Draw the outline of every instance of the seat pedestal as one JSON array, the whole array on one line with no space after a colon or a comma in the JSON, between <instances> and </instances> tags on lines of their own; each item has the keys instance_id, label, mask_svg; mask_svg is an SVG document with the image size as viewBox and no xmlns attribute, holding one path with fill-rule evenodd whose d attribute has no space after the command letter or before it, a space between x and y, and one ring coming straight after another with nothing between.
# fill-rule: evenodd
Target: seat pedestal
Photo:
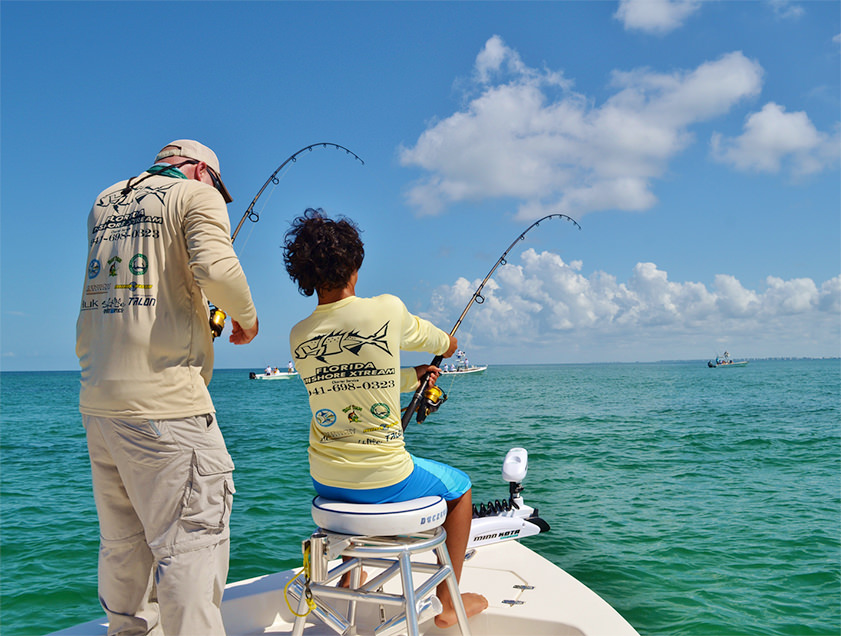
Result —
<instances>
[{"instance_id":1,"label":"seat pedestal","mask_svg":"<svg viewBox=\"0 0 841 636\"><path fill-rule=\"evenodd\" d=\"M312 516L323 525L303 543L305 562L309 562L309 581L295 580L289 589L291 595L298 600L296 614L307 614L307 596L312 596L315 606L311 614L344 636L367 634L374 636L389 636L399 634L419 636L419 623L441 612L441 603L434 594L437 586L445 581L454 604L462 636L470 636L469 626L451 561L445 544L446 533L440 525L445 517L446 503L441 500L423 511L421 529L388 536L358 535L347 533L355 524L348 516L361 515L365 518L359 525L369 527L388 527L413 530L404 524L393 525L394 519L377 520L379 505L341 504L342 512L331 511L325 518L325 499L315 498ZM360 603L371 606L378 618L362 627L358 624L357 607ZM292 636L302 636L307 616L297 616ZM383 591L388 581L399 578L401 593L397 594ZM412 557L427 552L434 552L437 563L420 562ZM350 572L350 587L337 587L340 577ZM328 562L342 556L342 563L329 570ZM361 583L363 567L371 578ZM336 532L323 526L338 525L342 532ZM390 510L381 514L393 515L395 504L388 504ZM404 509L424 500L404 502ZM397 608L396 616L393 610L387 615L386 608ZM333 513L344 516L334 518Z\"/></svg>"}]
</instances>

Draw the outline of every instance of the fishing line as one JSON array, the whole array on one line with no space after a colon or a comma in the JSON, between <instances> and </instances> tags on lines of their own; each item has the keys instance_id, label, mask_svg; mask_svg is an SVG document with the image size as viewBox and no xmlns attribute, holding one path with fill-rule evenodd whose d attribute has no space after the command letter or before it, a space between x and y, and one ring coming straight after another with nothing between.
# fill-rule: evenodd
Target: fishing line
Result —
<instances>
[{"instance_id":1,"label":"fishing line","mask_svg":"<svg viewBox=\"0 0 841 636\"><path fill-rule=\"evenodd\" d=\"M439 409L447 397L443 390L436 386L429 386L430 377L428 372L423 377L408 406L403 411L401 422L404 432L407 427L413 414L417 413L417 422L422 423L428 415ZM563 213L553 213L539 219L526 228L511 244L502 254L474 292L470 300L450 332L450 336L454 336L473 303L482 304L485 300L481 293L485 285L499 266L507 263L506 258L509 253L519 241L523 240L528 232L545 220L555 218L572 222L580 231L581 227L576 220ZM429 365L439 367L443 359L443 355L437 355Z\"/></svg>"},{"instance_id":2,"label":"fishing line","mask_svg":"<svg viewBox=\"0 0 841 636\"><path fill-rule=\"evenodd\" d=\"M268 178L249 205L232 234L230 241L234 242L246 220L250 220L254 225L258 222L268 200L264 204L258 213L253 208L270 184L275 184L269 198L285 173L281 177L277 176L288 164L297 162L297 158L304 153L319 148L331 148L345 151L346 154L364 165L364 160L355 153L344 146L331 142L319 142L302 148L285 159ZM213 340L221 334L225 326L226 314L209 302L210 312L210 327Z\"/></svg>"},{"instance_id":3,"label":"fishing line","mask_svg":"<svg viewBox=\"0 0 841 636\"><path fill-rule=\"evenodd\" d=\"M256 226L256 220L258 220L266 208L278 186L280 181L283 180L288 173L289 169L288 167L273 181L274 186L265 198L259 212L254 213L255 219L249 226L248 234L245 237L241 243L242 247L239 253L241 254L245 252L245 249L251 237ZM236 234L234 236L235 239Z\"/></svg>"},{"instance_id":4,"label":"fishing line","mask_svg":"<svg viewBox=\"0 0 841 636\"><path fill-rule=\"evenodd\" d=\"M450 394L454 389L456 382L462 382L463 380L462 376L467 374L456 372L446 374L446 376L449 380L449 385L444 393L446 395ZM476 324L476 315L471 313L471 316L465 321L463 331L467 331L468 337L472 334L472 330ZM465 368L469 368L469 358L467 357L466 350L470 346L459 346L457 352L459 350L464 354ZM441 375L436 383L440 387L442 378ZM455 364L450 363L454 368L458 368L458 359Z\"/></svg>"}]
</instances>

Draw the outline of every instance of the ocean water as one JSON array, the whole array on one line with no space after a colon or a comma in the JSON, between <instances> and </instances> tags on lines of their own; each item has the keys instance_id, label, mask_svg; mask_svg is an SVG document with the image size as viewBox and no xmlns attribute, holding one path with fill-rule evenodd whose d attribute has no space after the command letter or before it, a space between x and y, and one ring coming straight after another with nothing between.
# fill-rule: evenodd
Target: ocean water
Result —
<instances>
[{"instance_id":1,"label":"ocean water","mask_svg":"<svg viewBox=\"0 0 841 636\"><path fill-rule=\"evenodd\" d=\"M524 496L552 526L551 531L523 542L578 578L614 606L643 635L838 635L841 628L841 367L838 360L753 361L745 368L707 369L704 362L629 364L491 366L483 375L444 377L441 384L451 399L422 425L412 422L406 440L413 453L452 463L472 475L476 503L506 497L507 487L501 478L501 462L509 447L524 446L530 453ZM96 589L98 535L83 428L77 410L78 372L2 373L0 381L0 628L2 635L42 634L101 616ZM230 582L300 565L300 542L312 529L306 455L308 411L305 392L299 381L250 382L247 370L218 370L210 386L229 450L237 463Z\"/></svg>"}]
</instances>

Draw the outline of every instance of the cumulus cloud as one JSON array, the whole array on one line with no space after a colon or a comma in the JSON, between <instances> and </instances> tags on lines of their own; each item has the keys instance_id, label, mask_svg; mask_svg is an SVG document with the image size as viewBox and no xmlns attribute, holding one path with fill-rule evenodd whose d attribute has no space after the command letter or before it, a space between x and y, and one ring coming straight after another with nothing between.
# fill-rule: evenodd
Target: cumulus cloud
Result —
<instances>
[{"instance_id":1,"label":"cumulus cloud","mask_svg":"<svg viewBox=\"0 0 841 636\"><path fill-rule=\"evenodd\" d=\"M687 18L697 11L701 4L699 0L620 0L619 7L614 17L622 21L627 30L636 30L656 34L664 34L672 31L682 26Z\"/></svg>"},{"instance_id":2,"label":"cumulus cloud","mask_svg":"<svg viewBox=\"0 0 841 636\"><path fill-rule=\"evenodd\" d=\"M740 170L775 173L780 172L786 164L794 174L806 174L820 171L837 161L841 146L837 129L833 136L818 131L804 111L787 113L783 106L770 102L759 111L751 114L746 118L743 133L736 138L725 138L721 133L714 133L711 142L712 155L719 161L730 164Z\"/></svg>"},{"instance_id":3,"label":"cumulus cloud","mask_svg":"<svg viewBox=\"0 0 841 636\"><path fill-rule=\"evenodd\" d=\"M620 0L619 5L614 17L623 23L626 30L635 31L656 35L665 35L683 26L689 18L701 8L702 1L698 0ZM775 16L780 19L799 19L806 11L801 4L787 0L767 0Z\"/></svg>"},{"instance_id":4,"label":"cumulus cloud","mask_svg":"<svg viewBox=\"0 0 841 636\"><path fill-rule=\"evenodd\" d=\"M676 337L709 343L727 334L773 334L777 322L781 333L795 324L799 333L813 324L822 324L824 340L838 342L841 308L841 275L818 285L809 278L785 279L769 276L760 290L747 289L732 275L718 275L709 289L703 283L670 281L667 273L652 263L637 263L625 282L619 282L615 276L599 271L585 277L580 262L567 263L557 254L548 251L538 252L530 248L522 253L519 264L510 263L500 268L483 291L486 302L473 312L469 334L461 334L466 346L482 347L506 343L522 349L540 347L551 348L554 343L568 342L571 334L598 343L613 339L653 340ZM459 314L480 282L460 278L451 285L443 286L434 292L427 317L441 325Z\"/></svg>"},{"instance_id":5,"label":"cumulus cloud","mask_svg":"<svg viewBox=\"0 0 841 636\"><path fill-rule=\"evenodd\" d=\"M474 85L479 92L462 110L429 126L412 147L400 147L401 164L418 167L429 173L411 186L406 199L422 214L438 214L450 203L491 198L513 198L519 201L518 217L524 221L561 208L579 216L594 210L615 209L633 211L646 210L656 203L651 181L665 174L669 161L693 142L691 126L727 113L739 102L760 93L763 68L740 52L729 53L692 69L663 73L647 69L613 72L610 83L614 93L600 105L572 90L572 83L559 71L531 68L497 35L489 39L477 57L474 69Z\"/></svg>"},{"instance_id":6,"label":"cumulus cloud","mask_svg":"<svg viewBox=\"0 0 841 636\"><path fill-rule=\"evenodd\" d=\"M799 4L792 2L789 0L769 0L769 2L775 15L779 18L784 19L796 19L801 17L805 12L804 8Z\"/></svg>"}]
</instances>

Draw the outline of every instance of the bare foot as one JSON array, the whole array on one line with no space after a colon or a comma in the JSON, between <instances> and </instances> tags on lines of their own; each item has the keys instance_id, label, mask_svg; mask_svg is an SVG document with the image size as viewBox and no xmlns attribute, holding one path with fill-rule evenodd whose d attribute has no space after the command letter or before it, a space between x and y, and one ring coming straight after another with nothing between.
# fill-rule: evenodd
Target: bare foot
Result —
<instances>
[{"instance_id":1,"label":"bare foot","mask_svg":"<svg viewBox=\"0 0 841 636\"><path fill-rule=\"evenodd\" d=\"M480 594L467 592L461 595L466 614L468 618L480 613L488 607L488 602L486 598ZM436 626L443 629L451 626L457 623L457 617L454 609L450 608L445 610L434 618Z\"/></svg>"}]
</instances>

